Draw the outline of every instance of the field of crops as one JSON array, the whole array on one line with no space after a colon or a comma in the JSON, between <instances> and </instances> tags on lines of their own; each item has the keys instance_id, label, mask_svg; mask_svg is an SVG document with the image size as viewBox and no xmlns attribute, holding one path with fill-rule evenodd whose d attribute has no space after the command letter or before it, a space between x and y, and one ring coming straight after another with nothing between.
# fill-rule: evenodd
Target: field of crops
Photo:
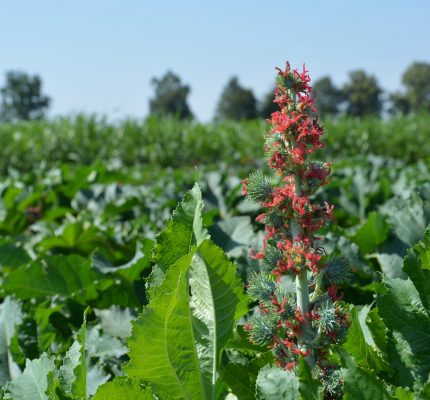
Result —
<instances>
[{"instance_id":1,"label":"field of crops","mask_svg":"<svg viewBox=\"0 0 430 400\"><path fill-rule=\"evenodd\" d=\"M1 125L0 172L0 277L1 281L0 328L0 398L9 399L240 399L322 399L322 386L300 357L297 376L274 366L271 349L249 341L244 328L257 307L244 293L253 272L260 270L260 263L249 254L262 247L263 227L255 221L260 209L242 196L240 183L255 167L265 168L262 153L264 133L268 127L262 122L200 124L169 119L110 123L100 118L80 116L44 122ZM337 372L344 399L430 399L430 231L425 232L430 222L430 115L381 119L325 121L327 146L316 153L316 158L334 162L330 183L316 193L317 200L333 203L336 223L322 231L320 244L326 252L346 260L351 267L349 281L339 287L349 311L350 324L345 340L334 348L331 361L341 366Z\"/></svg>"},{"instance_id":2,"label":"field of crops","mask_svg":"<svg viewBox=\"0 0 430 400\"><path fill-rule=\"evenodd\" d=\"M58 118L48 122L43 121L10 125L0 125L0 133L2 140L0 151L0 171L4 176L10 168L25 172L40 164L50 166L64 163L83 164L87 165L99 160L111 162L127 167L143 164L161 168L170 167L174 168L207 165L218 165L220 160L231 167L249 164L262 158L263 136L269 126L263 121L226 122L203 124L166 118L160 121L154 118L149 118L144 121L128 120L115 123L93 116L78 115L73 117ZM418 116L398 117L385 121L378 118L355 119L351 118L324 121L326 133L325 139L326 147L318 152L318 158L331 160L357 155L372 154L404 160L409 163L428 158L430 151L430 115L424 114Z\"/></svg>"}]
</instances>

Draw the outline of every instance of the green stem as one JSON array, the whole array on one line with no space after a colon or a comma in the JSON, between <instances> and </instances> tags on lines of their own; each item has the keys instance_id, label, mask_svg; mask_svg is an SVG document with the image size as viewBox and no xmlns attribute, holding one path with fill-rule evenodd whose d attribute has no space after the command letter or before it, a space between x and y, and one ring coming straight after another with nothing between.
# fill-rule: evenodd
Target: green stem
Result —
<instances>
[{"instance_id":1,"label":"green stem","mask_svg":"<svg viewBox=\"0 0 430 400\"><path fill-rule=\"evenodd\" d=\"M297 306L303 315L309 312L310 301L309 290L307 275L307 269L304 264L300 273L296 277L296 294ZM298 344L301 345L306 346L310 344L312 340L312 330L309 321L306 321L303 326L298 338ZM302 237L303 233L303 229L296 219L293 217L291 221L291 234L292 232L293 242ZM301 197L301 185L300 172L296 171L294 175L295 193L297 197ZM313 352L307 358L308 363L312 365L315 363ZM295 141L293 135L291 135L291 147L295 147Z\"/></svg>"},{"instance_id":2,"label":"green stem","mask_svg":"<svg viewBox=\"0 0 430 400\"><path fill-rule=\"evenodd\" d=\"M304 267L299 275L296 276L296 285L297 305L303 315L309 311L309 306L310 302L307 275L307 269L303 266ZM292 219L291 224L291 229L294 242L303 235L303 230L299 223L294 219ZM301 196L301 186L299 174L297 171L294 176L295 186L295 196Z\"/></svg>"},{"instance_id":3,"label":"green stem","mask_svg":"<svg viewBox=\"0 0 430 400\"><path fill-rule=\"evenodd\" d=\"M313 293L310 301L312 302L316 301L319 292L321 288L322 282L325 272L325 270L323 270L318 274L317 278L314 292Z\"/></svg>"},{"instance_id":4,"label":"green stem","mask_svg":"<svg viewBox=\"0 0 430 400\"><path fill-rule=\"evenodd\" d=\"M309 312L310 301L309 290L307 275L307 270L305 266L301 266L303 267L299 275L296 276L296 294L297 306L303 315ZM306 321L303 326L300 336L298 338L298 344L306 346L312 342L312 330L309 321ZM294 219L291 220L291 230L294 241L302 236L303 230L299 223ZM295 188L295 196L301 196L301 187L300 176L297 171L294 176ZM307 358L308 362L312 365L314 364L314 355L311 353Z\"/></svg>"}]
</instances>

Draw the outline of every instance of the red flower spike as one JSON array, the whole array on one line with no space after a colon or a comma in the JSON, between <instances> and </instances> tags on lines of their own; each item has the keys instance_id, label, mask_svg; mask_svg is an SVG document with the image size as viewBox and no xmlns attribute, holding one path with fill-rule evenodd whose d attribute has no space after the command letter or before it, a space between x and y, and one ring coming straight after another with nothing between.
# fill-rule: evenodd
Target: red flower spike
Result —
<instances>
[{"instance_id":1,"label":"red flower spike","mask_svg":"<svg viewBox=\"0 0 430 400\"><path fill-rule=\"evenodd\" d=\"M333 206L327 203L318 204L313 195L322 186L328 184L332 163L309 162L308 157L317 150L323 147L322 139L324 131L316 115L315 96L310 85L311 80L305 66L300 70L292 70L288 61L284 69L277 68L277 76L274 102L279 106L279 110L272 113L271 118L266 121L272 124L267 134L264 148L270 168L280 177L278 185L271 186L269 195L259 204L266 209L255 220L265 225L265 232L262 249L258 252L250 251L250 256L255 259L261 259L265 268L269 268L279 284L286 274L299 283L296 287L302 289L307 284L307 290L323 290L320 280L315 285L315 278L325 267L322 262L322 255L326 253L317 243L320 239L316 233L330 221L334 221ZM304 295L297 296L297 309L291 307L295 297L274 290L260 302L260 310L266 319L268 314L273 320L273 328L276 332L268 346L273 352L277 365L288 370L294 369L297 365L298 356L304 356L310 364L323 367L327 364L330 343L339 341L338 332L321 332L317 334L319 325L322 321L319 312L320 303L314 299L310 302L309 293L305 290L308 301L303 301ZM335 303L336 309L335 314L339 326L347 327L348 323L345 313ZM338 293L336 285L327 290L328 297L334 302L340 300L343 295ZM244 180L242 191L246 195L248 191L248 180ZM309 274L313 276L312 280L305 281ZM247 329L254 329L249 325Z\"/></svg>"}]
</instances>

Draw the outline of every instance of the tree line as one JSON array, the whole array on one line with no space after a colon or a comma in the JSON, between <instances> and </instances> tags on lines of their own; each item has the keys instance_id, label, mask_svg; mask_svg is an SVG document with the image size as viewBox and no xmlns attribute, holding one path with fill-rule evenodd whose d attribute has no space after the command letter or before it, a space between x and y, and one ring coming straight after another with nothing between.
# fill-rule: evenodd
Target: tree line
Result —
<instances>
[{"instance_id":1,"label":"tree line","mask_svg":"<svg viewBox=\"0 0 430 400\"><path fill-rule=\"evenodd\" d=\"M384 112L392 114L405 114L423 112L430 112L430 63L422 62L415 62L406 69L401 78L402 90L390 93L383 90L376 77L363 70L356 70L349 73L347 81L340 87L336 86L328 75L313 82L316 106L321 117L334 117L345 115L354 117L379 116ZM10 71L6 73L4 86L0 90L0 122L12 122L45 118L52 99L42 91L42 81L40 76L17 71ZM277 110L277 105L273 102L274 98L273 88L262 99L258 100L251 89L242 86L237 76L232 76L226 84L218 101L214 117L215 120L239 120L269 117L271 113ZM191 90L189 85L183 83L178 75L168 70L161 78L152 78L151 83L154 89L154 95L149 101L150 114L160 117L172 115L180 119L194 118L187 100Z\"/></svg>"}]
</instances>

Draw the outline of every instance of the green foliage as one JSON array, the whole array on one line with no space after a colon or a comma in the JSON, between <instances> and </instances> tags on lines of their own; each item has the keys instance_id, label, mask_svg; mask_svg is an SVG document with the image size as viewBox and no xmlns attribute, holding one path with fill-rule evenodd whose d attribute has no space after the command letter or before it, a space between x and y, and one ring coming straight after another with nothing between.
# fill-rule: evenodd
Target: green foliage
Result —
<instances>
[{"instance_id":1,"label":"green foliage","mask_svg":"<svg viewBox=\"0 0 430 400\"><path fill-rule=\"evenodd\" d=\"M348 116L362 117L366 115L374 115L379 116L382 109L382 101L381 97L382 91L375 77L366 73L365 71L361 70L351 71L349 75L349 81L344 84L343 91L346 101L346 112Z\"/></svg>"},{"instance_id":2,"label":"green foliage","mask_svg":"<svg viewBox=\"0 0 430 400\"><path fill-rule=\"evenodd\" d=\"M357 367L351 362L348 368L342 369L342 377L344 381L344 400L351 400L361 399L365 400L384 400L390 397L383 382L379 380L372 374Z\"/></svg>"},{"instance_id":3,"label":"green foliage","mask_svg":"<svg viewBox=\"0 0 430 400\"><path fill-rule=\"evenodd\" d=\"M343 346L354 358L357 366L370 372L378 373L383 370L388 370L390 369L387 363L378 352L376 345L365 322L369 312L369 307L365 306L359 312L355 306L351 312L351 325L348 331L346 341Z\"/></svg>"},{"instance_id":4,"label":"green foliage","mask_svg":"<svg viewBox=\"0 0 430 400\"><path fill-rule=\"evenodd\" d=\"M45 116L45 112L51 102L50 98L42 93L42 83L41 78L37 75L31 76L22 72L10 71L6 73L6 79L5 86L0 89L1 98L0 113L0 120L7 122L15 122L21 120L41 119Z\"/></svg>"},{"instance_id":5,"label":"green foliage","mask_svg":"<svg viewBox=\"0 0 430 400\"><path fill-rule=\"evenodd\" d=\"M316 400L321 399L323 395L323 389L320 381L319 381L312 376L312 372L311 368L303 357L299 357L299 366L298 370L300 386L299 387L299 391L303 399Z\"/></svg>"},{"instance_id":6,"label":"green foliage","mask_svg":"<svg viewBox=\"0 0 430 400\"><path fill-rule=\"evenodd\" d=\"M183 85L179 77L171 71L167 71L165 75L159 79L154 77L151 82L154 87L155 93L154 98L150 100L150 113L159 117L161 116L172 115L180 119L193 117L187 102L187 98L191 88L187 85Z\"/></svg>"},{"instance_id":7,"label":"green foliage","mask_svg":"<svg viewBox=\"0 0 430 400\"><path fill-rule=\"evenodd\" d=\"M255 400L255 382L252 369L252 366L239 364L230 363L226 365L220 365L219 370L220 375L224 382L229 386L236 397L241 400Z\"/></svg>"},{"instance_id":8,"label":"green foliage","mask_svg":"<svg viewBox=\"0 0 430 400\"><path fill-rule=\"evenodd\" d=\"M247 165L260 157L264 141L259 133L268 127L264 121L224 121L215 123L201 124L192 121L150 117L144 121L138 120L127 120L113 123L104 118L93 116L78 115L74 117L55 118L49 121L35 121L10 125L0 123L0 135L4 143L0 150L0 174L5 175L10 168L23 172L29 172L41 164L45 165L49 168L59 167L61 163L76 165L88 165L102 159L103 165L121 165L123 174L130 167L137 167L148 174L152 171L163 174L162 168L188 168L195 165L222 168L220 162L233 166ZM371 153L413 162L427 158L430 153L430 143L428 139L430 132L430 116L424 113L420 115L398 116L385 120L369 116L362 119L344 117L324 121L327 146L318 152L321 159L337 160ZM68 168L64 165L59 168L63 170ZM66 211L60 208L55 213Z\"/></svg>"},{"instance_id":9,"label":"green foliage","mask_svg":"<svg viewBox=\"0 0 430 400\"><path fill-rule=\"evenodd\" d=\"M236 320L245 326L254 310L248 310L241 295L244 285L271 287L271 281L252 278L258 269L248 250L261 247L261 225L254 221L258 211L240 195L240 180L250 172L246 159L262 145L254 139L259 123L221 124L217 135L214 126L164 120L139 125L129 121L119 126L80 119L68 121L0 127L5 140L2 163L21 167L0 180L0 278L2 282L0 312L0 374L5 394L29 388L36 399L35 385L44 389L40 398L64 399L76 396L65 392L76 384L82 396L85 379L87 399L98 390L97 398L156 398L156 387L178 382L175 378L154 383L129 376L119 378L128 362L139 366L149 353L176 360L169 373L195 385L204 398L224 399L230 392L240 399L267 398L319 398L318 378L302 364L295 375L264 365L274 363L271 353L248 341L248 335ZM425 334L429 329L429 232L420 240L430 220L429 169L425 160L413 165L397 160L372 156L339 160L333 167L333 181L315 195L322 200L333 199L338 226L320 245L350 265L350 283L339 283L346 301L351 303L351 332L344 348L331 355L333 364L340 358L345 398L361 395L375 398L428 399L429 351ZM426 153L427 116L410 116L389 121L344 119L327 122L333 154L338 155L378 151L412 160ZM196 187L187 193L171 220L167 220L179 197L191 187L196 175L193 168L171 169L128 167L112 158L131 164L136 153L139 162L178 166L195 159L209 161L199 169L202 192ZM180 326L180 334L169 332L163 353L138 344L159 338L159 331L142 321L155 321L164 330L159 316L166 316L167 327ZM88 304L94 309L86 316L85 378L83 374L82 315ZM90 159L96 153L105 159L87 166L59 164L63 161ZM125 339L131 333L131 322L143 308L143 314L134 324L133 347L128 355ZM152 278L144 282L156 264L161 271L158 284ZM46 157L46 166L41 168L33 161L38 157ZM242 159L244 164L226 167L219 160L232 163ZM122 128L124 147L119 146L119 132ZM350 362L339 356L343 351L349 354ZM185 331L191 340L180 342ZM25 383L12 384L19 375ZM155 236L158 244L150 257ZM234 276L236 268L244 282ZM216 160L217 172L209 165ZM286 280L283 290L291 290ZM167 219L165 230L157 236ZM173 317L185 314L186 320ZM162 151L156 145L157 134Z\"/></svg>"},{"instance_id":10,"label":"green foliage","mask_svg":"<svg viewBox=\"0 0 430 400\"><path fill-rule=\"evenodd\" d=\"M418 399L425 387L430 370L428 332L430 328L429 309L421 299L426 300L428 292L424 283L418 278L422 278L428 261L427 254L430 230L427 230L422 241L409 250L404 260L403 269L407 275L406 279L384 277L384 291L376 297L377 308L370 311L370 306L363 306L360 311L354 307L351 313L351 326L348 333L347 340L343 347L349 354L341 352L344 366L342 373L346 398L356 398L361 391L363 398L387 398L390 384L397 387L394 391L394 398L411 398L410 394L412 389ZM408 388L403 391L400 387Z\"/></svg>"},{"instance_id":11,"label":"green foliage","mask_svg":"<svg viewBox=\"0 0 430 400\"><path fill-rule=\"evenodd\" d=\"M45 265L40 261L31 262L29 265L24 265L7 275L2 288L8 293L12 293L24 300L36 297L41 297L59 295L75 298L76 301L85 303L89 300L95 298L97 295L96 283L100 276L97 272L91 269L91 265L89 260L85 260L77 256L50 256L45 259Z\"/></svg>"},{"instance_id":12,"label":"green foliage","mask_svg":"<svg viewBox=\"0 0 430 400\"><path fill-rule=\"evenodd\" d=\"M232 77L228 82L221 94L216 110L215 119L220 120L244 120L257 118L257 102L251 89L246 89L241 86L237 77Z\"/></svg>"},{"instance_id":13,"label":"green foliage","mask_svg":"<svg viewBox=\"0 0 430 400\"><path fill-rule=\"evenodd\" d=\"M407 252L405 259L404 258L403 271L406 273L413 283L419 294L422 303L426 310L430 310L430 231L428 228L423 238L423 239Z\"/></svg>"},{"instance_id":14,"label":"green foliage","mask_svg":"<svg viewBox=\"0 0 430 400\"><path fill-rule=\"evenodd\" d=\"M5 398L16 400L48 400L47 394L49 382L48 377L50 373L54 371L54 360L45 354L40 359L29 361L31 360L26 360L26 366L23 373L10 382L7 388L8 393Z\"/></svg>"},{"instance_id":15,"label":"green foliage","mask_svg":"<svg viewBox=\"0 0 430 400\"><path fill-rule=\"evenodd\" d=\"M391 345L397 352L400 358L398 361L408 370L415 381L425 381L430 371L430 344L427 333L430 328L430 319L427 310L423 307L418 292L410 280L386 279L386 283L388 287L387 293L379 297L377 301L380 314L391 334ZM412 384L411 380L408 384Z\"/></svg>"}]
</instances>

